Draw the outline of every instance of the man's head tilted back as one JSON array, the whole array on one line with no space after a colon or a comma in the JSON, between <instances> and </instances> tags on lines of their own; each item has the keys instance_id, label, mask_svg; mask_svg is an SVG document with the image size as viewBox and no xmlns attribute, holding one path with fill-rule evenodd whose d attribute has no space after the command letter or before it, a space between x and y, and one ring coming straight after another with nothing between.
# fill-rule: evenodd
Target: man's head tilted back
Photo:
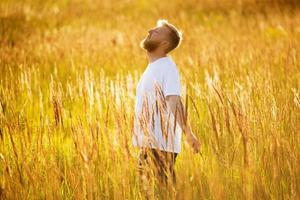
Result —
<instances>
[{"instance_id":1,"label":"man's head tilted back","mask_svg":"<svg viewBox=\"0 0 300 200\"><path fill-rule=\"evenodd\" d=\"M182 32L178 30L175 26L171 24L166 20L158 20L157 22L157 26L153 28L148 31L148 36L144 39L143 39L141 43L141 47L151 53L151 52L158 51L162 51L167 54L168 53L176 48L180 45L182 38Z\"/></svg>"}]
</instances>

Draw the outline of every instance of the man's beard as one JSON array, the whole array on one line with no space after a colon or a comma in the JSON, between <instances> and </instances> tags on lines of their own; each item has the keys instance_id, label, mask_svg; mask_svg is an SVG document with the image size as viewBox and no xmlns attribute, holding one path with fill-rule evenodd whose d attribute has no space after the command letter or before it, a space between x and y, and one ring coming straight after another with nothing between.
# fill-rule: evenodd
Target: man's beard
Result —
<instances>
[{"instance_id":1,"label":"man's beard","mask_svg":"<svg viewBox=\"0 0 300 200\"><path fill-rule=\"evenodd\" d=\"M156 50L159 46L160 42L158 41L152 41L147 38L146 38L142 40L140 44L141 47L149 52L152 52Z\"/></svg>"}]
</instances>

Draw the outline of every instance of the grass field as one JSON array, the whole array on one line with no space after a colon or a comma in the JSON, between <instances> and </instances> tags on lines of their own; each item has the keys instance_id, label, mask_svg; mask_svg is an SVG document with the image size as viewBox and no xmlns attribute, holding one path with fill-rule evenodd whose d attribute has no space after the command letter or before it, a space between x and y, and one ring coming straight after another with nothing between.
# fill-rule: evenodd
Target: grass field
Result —
<instances>
[{"instance_id":1,"label":"grass field","mask_svg":"<svg viewBox=\"0 0 300 200\"><path fill-rule=\"evenodd\" d=\"M43 0L0 0L0 199L144 199L148 197L155 199L300 199L300 10L297 1L275 1L201 0L169 1L147 0L136 1L130 0L119 1L65 0L57 1ZM172 55L180 72L184 101L188 106L188 115L192 128L202 144L201 154L194 154L183 139L181 152L176 163L177 187L159 192L159 186L152 181L147 185L140 185L137 170L138 151L131 145L136 84L147 63L146 53L139 47L139 43L147 34L147 30L155 25L160 18L166 19L183 30L183 43Z\"/></svg>"}]
</instances>

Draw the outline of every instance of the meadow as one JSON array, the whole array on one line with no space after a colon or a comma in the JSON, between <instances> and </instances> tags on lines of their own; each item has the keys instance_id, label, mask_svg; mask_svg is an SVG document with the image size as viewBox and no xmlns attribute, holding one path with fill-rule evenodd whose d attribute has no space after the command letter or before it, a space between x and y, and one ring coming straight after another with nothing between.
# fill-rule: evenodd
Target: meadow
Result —
<instances>
[{"instance_id":1,"label":"meadow","mask_svg":"<svg viewBox=\"0 0 300 200\"><path fill-rule=\"evenodd\" d=\"M63 0L59 1L43 0L1 0L0 5L0 199L217 199L300 199L300 18L299 3L295 0L243 0L200 0L171 1L145 0L103 0L99 1L85 0ZM176 162L177 187L159 192L160 186L153 181L146 185L140 185L137 169L138 149L133 148L131 142L133 123L136 85L148 61L145 53L138 45L149 29L155 26L158 19L166 19L183 31L182 45L171 54L180 72L184 103L187 107L188 117L193 130L201 142L201 153L194 154L183 138L181 151Z\"/></svg>"}]
</instances>

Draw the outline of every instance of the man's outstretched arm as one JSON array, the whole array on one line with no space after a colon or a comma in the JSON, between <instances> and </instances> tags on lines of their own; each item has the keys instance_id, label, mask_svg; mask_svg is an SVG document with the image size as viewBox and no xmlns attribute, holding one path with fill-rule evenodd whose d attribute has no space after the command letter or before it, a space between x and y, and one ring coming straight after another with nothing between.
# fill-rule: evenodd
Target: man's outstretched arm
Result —
<instances>
[{"instance_id":1,"label":"man's outstretched arm","mask_svg":"<svg viewBox=\"0 0 300 200\"><path fill-rule=\"evenodd\" d=\"M196 137L193 133L187 119L187 117L184 111L183 105L181 99L181 97L177 95L167 95L166 98L167 105L170 109L173 114L176 118L176 122L178 123L185 134L186 137L188 142L195 152L199 152L200 150L200 143Z\"/></svg>"}]
</instances>

